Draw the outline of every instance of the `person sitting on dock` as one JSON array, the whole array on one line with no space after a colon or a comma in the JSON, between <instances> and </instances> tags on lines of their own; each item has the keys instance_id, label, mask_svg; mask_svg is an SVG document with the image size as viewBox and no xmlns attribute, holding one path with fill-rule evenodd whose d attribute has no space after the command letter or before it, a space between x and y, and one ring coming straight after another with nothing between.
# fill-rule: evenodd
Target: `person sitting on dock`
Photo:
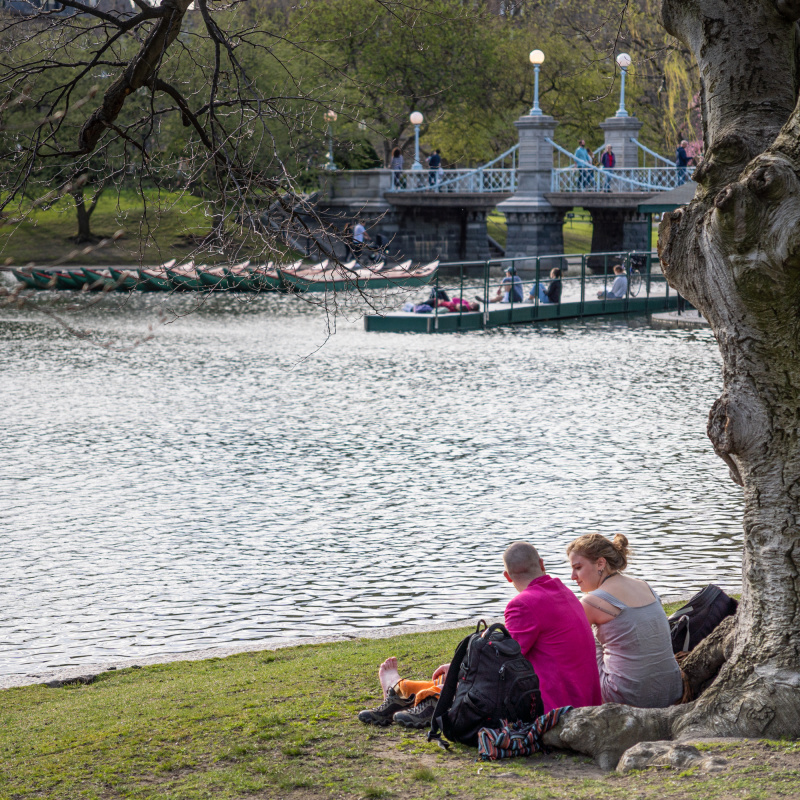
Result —
<instances>
[{"instance_id":1,"label":"person sitting on dock","mask_svg":"<svg viewBox=\"0 0 800 800\"><path fill-rule=\"evenodd\" d=\"M488 300L489 303L521 303L523 300L523 284L521 278L516 274L516 270L512 265L505 269L506 274L501 283L496 295Z\"/></svg>"},{"instance_id":2,"label":"person sitting on dock","mask_svg":"<svg viewBox=\"0 0 800 800\"><path fill-rule=\"evenodd\" d=\"M540 304L557 304L561 302L562 286L562 273L560 269L556 267L550 271L550 277L551 281L545 290L544 283L538 282L538 298ZM534 302L537 284L535 282L530 290L529 301Z\"/></svg>"},{"instance_id":3,"label":"person sitting on dock","mask_svg":"<svg viewBox=\"0 0 800 800\"><path fill-rule=\"evenodd\" d=\"M610 290L602 290L597 293L598 299L623 299L626 297L628 288L628 280L623 266L619 265L615 265L613 269L614 270L615 278Z\"/></svg>"},{"instance_id":4,"label":"person sitting on dock","mask_svg":"<svg viewBox=\"0 0 800 800\"><path fill-rule=\"evenodd\" d=\"M518 541L509 546L503 555L505 579L514 585L518 594L508 602L505 611L505 625L511 636L520 644L523 655L530 661L538 677L545 712L568 705L575 707L600 705L602 701L600 682L593 635L580 601L561 581L546 574L544 563L535 547L527 542ZM360 712L358 718L362 723L385 726L395 722L406 727L421 728L429 725L450 664L443 664L435 670L430 681L414 681L401 678L396 657L390 657L379 666L378 675L384 698L380 706Z\"/></svg>"}]
</instances>

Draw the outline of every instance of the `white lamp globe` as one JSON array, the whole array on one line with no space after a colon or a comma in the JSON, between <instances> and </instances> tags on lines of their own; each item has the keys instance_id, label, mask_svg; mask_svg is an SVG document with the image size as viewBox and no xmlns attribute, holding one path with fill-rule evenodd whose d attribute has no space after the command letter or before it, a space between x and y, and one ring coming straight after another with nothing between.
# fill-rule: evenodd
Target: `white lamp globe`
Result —
<instances>
[{"instance_id":1,"label":"white lamp globe","mask_svg":"<svg viewBox=\"0 0 800 800\"><path fill-rule=\"evenodd\" d=\"M616 61L620 68L625 69L629 67L632 62L631 56L626 53L621 53L616 57Z\"/></svg>"},{"instance_id":2,"label":"white lamp globe","mask_svg":"<svg viewBox=\"0 0 800 800\"><path fill-rule=\"evenodd\" d=\"M325 120L329 122L334 122L337 120L338 116L336 112L332 110L328 110L324 116Z\"/></svg>"},{"instance_id":3,"label":"white lamp globe","mask_svg":"<svg viewBox=\"0 0 800 800\"><path fill-rule=\"evenodd\" d=\"M531 63L534 65L540 65L544 62L545 58L543 51L536 49L530 52L529 58Z\"/></svg>"},{"instance_id":4,"label":"white lamp globe","mask_svg":"<svg viewBox=\"0 0 800 800\"><path fill-rule=\"evenodd\" d=\"M414 125L422 125L424 118L422 112L414 111L410 116L410 122Z\"/></svg>"}]
</instances>

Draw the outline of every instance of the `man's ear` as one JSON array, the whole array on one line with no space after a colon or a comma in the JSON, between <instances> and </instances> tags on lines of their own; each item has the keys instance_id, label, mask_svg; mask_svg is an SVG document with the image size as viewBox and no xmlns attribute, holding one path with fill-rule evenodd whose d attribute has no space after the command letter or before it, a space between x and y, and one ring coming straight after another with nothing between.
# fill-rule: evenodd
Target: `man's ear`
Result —
<instances>
[{"instance_id":1,"label":"man's ear","mask_svg":"<svg viewBox=\"0 0 800 800\"><path fill-rule=\"evenodd\" d=\"M542 573L542 574L546 574L546 570L544 562L542 558L540 558L539 561L539 566Z\"/></svg>"},{"instance_id":2,"label":"man's ear","mask_svg":"<svg viewBox=\"0 0 800 800\"><path fill-rule=\"evenodd\" d=\"M509 582L513 582L512 579L507 570L504 570L503 574L507 581Z\"/></svg>"}]
</instances>

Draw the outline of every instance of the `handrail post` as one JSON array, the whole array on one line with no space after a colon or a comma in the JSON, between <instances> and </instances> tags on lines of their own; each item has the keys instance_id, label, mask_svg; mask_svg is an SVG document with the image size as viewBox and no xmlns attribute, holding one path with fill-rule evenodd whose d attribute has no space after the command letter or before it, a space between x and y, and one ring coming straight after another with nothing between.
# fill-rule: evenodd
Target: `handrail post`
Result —
<instances>
[{"instance_id":1,"label":"handrail post","mask_svg":"<svg viewBox=\"0 0 800 800\"><path fill-rule=\"evenodd\" d=\"M627 278L626 283L625 306L625 311L627 312L629 308L630 292L631 270L631 255L630 251L625 256L625 273Z\"/></svg>"},{"instance_id":2,"label":"handrail post","mask_svg":"<svg viewBox=\"0 0 800 800\"><path fill-rule=\"evenodd\" d=\"M459 304L459 329L462 325L463 307L463 293L464 271L464 267L463 262L460 266L460 287L459 294L461 302Z\"/></svg>"},{"instance_id":3,"label":"handrail post","mask_svg":"<svg viewBox=\"0 0 800 800\"><path fill-rule=\"evenodd\" d=\"M488 301L489 291L488 284L489 286L490 263L488 259L484 266L484 290L483 294L484 298L484 328L489 328L489 305Z\"/></svg>"},{"instance_id":4,"label":"handrail post","mask_svg":"<svg viewBox=\"0 0 800 800\"><path fill-rule=\"evenodd\" d=\"M439 285L439 271L437 268L436 272L435 293L435 299L434 312L435 316L434 323L434 329L438 332L439 325L438 314Z\"/></svg>"},{"instance_id":5,"label":"handrail post","mask_svg":"<svg viewBox=\"0 0 800 800\"><path fill-rule=\"evenodd\" d=\"M581 317L583 315L585 307L585 293L586 271L586 254L581 254L581 283L580 306Z\"/></svg>"}]
</instances>

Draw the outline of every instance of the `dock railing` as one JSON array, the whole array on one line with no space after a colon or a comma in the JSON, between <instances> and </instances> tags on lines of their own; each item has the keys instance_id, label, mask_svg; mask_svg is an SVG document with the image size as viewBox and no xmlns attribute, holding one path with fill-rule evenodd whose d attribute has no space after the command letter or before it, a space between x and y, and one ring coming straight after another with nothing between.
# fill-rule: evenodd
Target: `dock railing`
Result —
<instances>
[{"instance_id":1,"label":"dock railing","mask_svg":"<svg viewBox=\"0 0 800 800\"><path fill-rule=\"evenodd\" d=\"M576 313L569 316L582 316L594 313L606 313L613 308L614 314L627 312L633 299L663 298L669 304L670 289L662 272L656 251L621 251L602 253L545 255L533 257L496 259L484 261L451 262L443 265L448 274L438 271L431 287L431 294L438 298L440 290L467 300L480 299L484 328L506 323L502 320L515 321L514 309L528 308L532 319L546 319L539 308L553 309L557 318L559 307L577 303ZM544 303L540 301L540 288L549 286L551 269L561 269L562 292L560 304ZM627 278L625 293L623 297L609 297L608 293L616 276L613 270L614 265L621 265ZM504 275L497 276L498 271L506 272L511 267L520 282L510 283ZM439 331L440 310L438 304L433 309L434 330ZM460 305L458 312L447 312L447 318L458 317L459 321L467 311ZM493 298L509 291L509 302L492 302ZM511 289L515 284L522 289L522 301ZM497 317L496 311L507 310L508 314Z\"/></svg>"}]
</instances>

